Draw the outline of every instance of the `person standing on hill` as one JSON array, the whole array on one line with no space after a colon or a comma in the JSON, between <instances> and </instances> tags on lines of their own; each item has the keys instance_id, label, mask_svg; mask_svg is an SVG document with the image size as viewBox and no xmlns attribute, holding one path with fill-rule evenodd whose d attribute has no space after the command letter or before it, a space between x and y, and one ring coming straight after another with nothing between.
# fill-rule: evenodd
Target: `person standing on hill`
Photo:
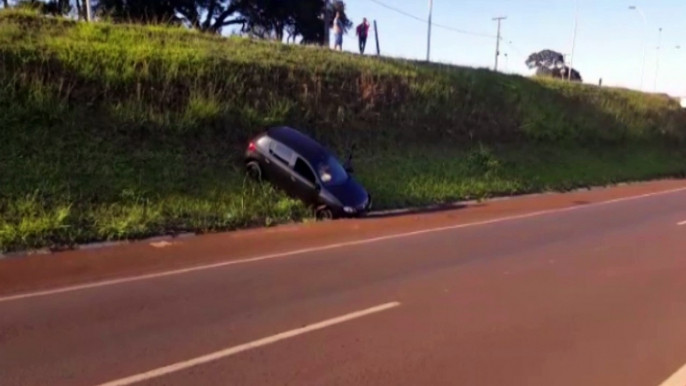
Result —
<instances>
[{"instance_id":1,"label":"person standing on hill","mask_svg":"<svg viewBox=\"0 0 686 386\"><path fill-rule=\"evenodd\" d=\"M344 24L339 11L337 12L334 20L333 27L334 32L335 40L334 50L342 51Z\"/></svg>"},{"instance_id":2,"label":"person standing on hill","mask_svg":"<svg viewBox=\"0 0 686 386\"><path fill-rule=\"evenodd\" d=\"M357 26L356 33L358 37L360 54L364 55L365 50L367 41L369 29L370 26L366 18L363 18L363 22Z\"/></svg>"}]
</instances>

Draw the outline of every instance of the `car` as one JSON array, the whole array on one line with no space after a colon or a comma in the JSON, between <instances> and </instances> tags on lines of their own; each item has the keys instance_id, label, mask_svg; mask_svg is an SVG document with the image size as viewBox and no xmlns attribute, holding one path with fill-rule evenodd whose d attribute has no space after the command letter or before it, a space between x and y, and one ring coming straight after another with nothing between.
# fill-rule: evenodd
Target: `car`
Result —
<instances>
[{"instance_id":1,"label":"car","mask_svg":"<svg viewBox=\"0 0 686 386\"><path fill-rule=\"evenodd\" d=\"M358 181L351 176L352 150L344 167L333 154L318 142L298 130L288 127L273 127L251 140L245 153L245 166L247 174L257 180L268 181L291 196L299 199L308 205L314 207L317 218L324 219L359 216L368 212L372 205L371 196Z\"/></svg>"}]
</instances>

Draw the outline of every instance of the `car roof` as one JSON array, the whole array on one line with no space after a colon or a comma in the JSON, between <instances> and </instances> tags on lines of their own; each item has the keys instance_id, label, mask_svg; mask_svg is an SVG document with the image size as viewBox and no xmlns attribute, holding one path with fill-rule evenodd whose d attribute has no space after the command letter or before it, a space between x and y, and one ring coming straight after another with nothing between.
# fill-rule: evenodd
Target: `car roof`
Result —
<instances>
[{"instance_id":1,"label":"car roof","mask_svg":"<svg viewBox=\"0 0 686 386\"><path fill-rule=\"evenodd\" d=\"M316 141L308 136L292 128L283 126L285 127L275 127L268 130L267 135L271 138L287 146L304 158L313 165L326 159L332 155L329 151Z\"/></svg>"}]
</instances>

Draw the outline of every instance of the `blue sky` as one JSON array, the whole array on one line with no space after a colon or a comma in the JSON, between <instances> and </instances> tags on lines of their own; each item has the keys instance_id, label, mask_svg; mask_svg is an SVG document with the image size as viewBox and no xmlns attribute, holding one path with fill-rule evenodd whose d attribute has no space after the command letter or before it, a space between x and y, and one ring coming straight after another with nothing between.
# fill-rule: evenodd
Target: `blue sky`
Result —
<instances>
[{"instance_id":1,"label":"blue sky","mask_svg":"<svg viewBox=\"0 0 686 386\"><path fill-rule=\"evenodd\" d=\"M604 85L609 85L639 89L644 40L646 43L646 57L644 89L653 92L656 76L658 29L663 28L656 90L676 96L686 96L686 0L579 0L579 20L574 65L581 73L586 83L597 83L602 76ZM501 52L508 55L507 61L502 55L500 69L522 74L531 74L524 64L525 57L536 50L551 49L567 54L571 52L576 0L434 0L433 23L491 36L496 34L497 24L491 20L496 16L508 16L502 25L503 42ZM385 8L372 0L346 0L348 15L357 24L364 17L378 22L382 55L420 59L426 58L427 24ZM496 38L474 36L434 27L432 34L432 60L476 67L493 67ZM428 0L377 0L424 20L428 17ZM344 50L355 51L357 45L353 30L344 39ZM646 28L639 13L628 9L632 4L642 9L647 19ZM368 52L375 50L373 37L369 42Z\"/></svg>"}]
</instances>

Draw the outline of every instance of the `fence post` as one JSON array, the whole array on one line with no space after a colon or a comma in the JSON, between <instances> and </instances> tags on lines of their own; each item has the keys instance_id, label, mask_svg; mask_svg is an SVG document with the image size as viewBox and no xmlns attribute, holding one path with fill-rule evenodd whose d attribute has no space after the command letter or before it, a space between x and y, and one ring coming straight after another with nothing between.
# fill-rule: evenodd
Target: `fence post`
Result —
<instances>
[{"instance_id":1,"label":"fence post","mask_svg":"<svg viewBox=\"0 0 686 386\"><path fill-rule=\"evenodd\" d=\"M378 30L377 26L377 22L378 21L374 20L374 24L375 38L376 46L377 56L380 56L380 47Z\"/></svg>"},{"instance_id":2,"label":"fence post","mask_svg":"<svg viewBox=\"0 0 686 386\"><path fill-rule=\"evenodd\" d=\"M86 0L84 1L85 5L85 13L87 23L92 21L91 8L90 0Z\"/></svg>"}]
</instances>

